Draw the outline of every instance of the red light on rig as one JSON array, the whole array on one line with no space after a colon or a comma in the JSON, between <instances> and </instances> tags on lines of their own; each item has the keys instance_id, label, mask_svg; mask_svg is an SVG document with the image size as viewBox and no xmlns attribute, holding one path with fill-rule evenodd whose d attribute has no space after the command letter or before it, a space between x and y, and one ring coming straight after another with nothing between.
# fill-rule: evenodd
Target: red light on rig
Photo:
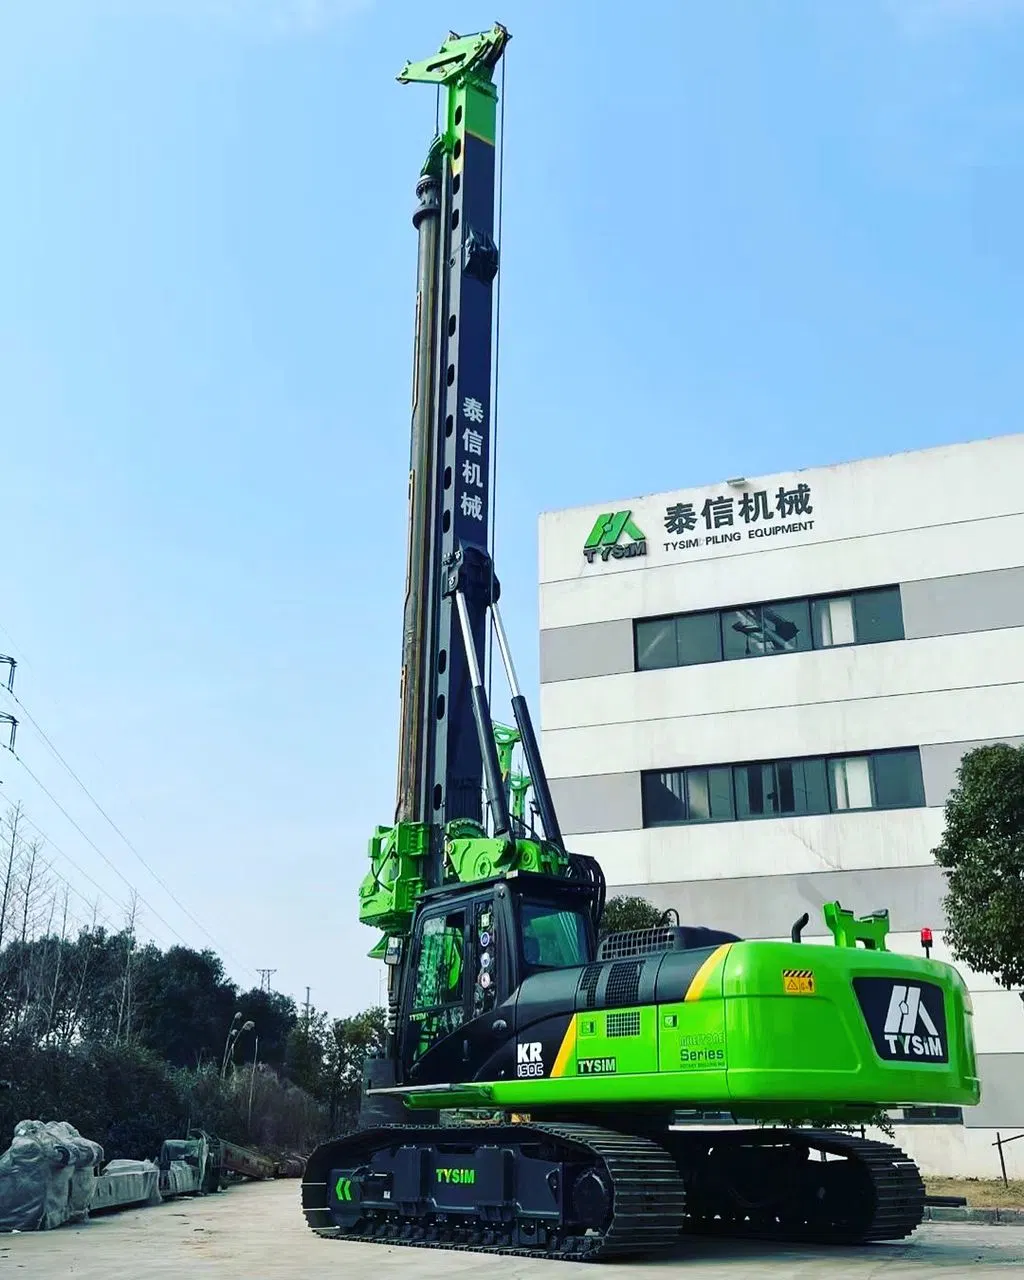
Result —
<instances>
[{"instance_id":1,"label":"red light on rig","mask_svg":"<svg viewBox=\"0 0 1024 1280\"><path fill-rule=\"evenodd\" d=\"M930 957L930 951L933 944L933 935L931 927L923 927L920 931L920 938L922 947L926 953L926 958Z\"/></svg>"}]
</instances>

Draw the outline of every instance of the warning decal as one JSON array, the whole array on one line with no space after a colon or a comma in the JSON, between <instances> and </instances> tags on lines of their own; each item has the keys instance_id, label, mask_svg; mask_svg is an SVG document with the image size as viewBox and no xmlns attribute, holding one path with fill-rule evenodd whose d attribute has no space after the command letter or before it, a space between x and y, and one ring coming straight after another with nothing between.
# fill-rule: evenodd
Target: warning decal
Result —
<instances>
[{"instance_id":1,"label":"warning decal","mask_svg":"<svg viewBox=\"0 0 1024 1280\"><path fill-rule=\"evenodd\" d=\"M784 993L789 994L814 994L815 987L813 971L808 969L786 969L782 971Z\"/></svg>"}]
</instances>

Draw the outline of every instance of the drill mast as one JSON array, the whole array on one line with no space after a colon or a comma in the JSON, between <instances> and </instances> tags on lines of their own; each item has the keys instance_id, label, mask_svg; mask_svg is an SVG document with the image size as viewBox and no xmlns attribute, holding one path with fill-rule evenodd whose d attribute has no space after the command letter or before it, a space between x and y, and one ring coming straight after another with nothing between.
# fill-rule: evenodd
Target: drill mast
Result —
<instances>
[{"instance_id":1,"label":"drill mast","mask_svg":"<svg viewBox=\"0 0 1024 1280\"><path fill-rule=\"evenodd\" d=\"M437 829L457 818L481 823L486 761L473 700L473 663L481 667L485 648L487 607L496 591L489 554L492 444L491 401L493 291L499 260L495 241L496 91L492 77L509 37L498 25L490 32L461 38L451 34L434 57L404 66L398 81L435 84L446 89L444 129L431 146L417 186L418 267L409 494L407 570L402 662L401 713L396 821L427 824ZM427 888L442 882L441 847L435 836L422 866ZM508 833L507 810L492 803L495 834Z\"/></svg>"},{"instance_id":2,"label":"drill mast","mask_svg":"<svg viewBox=\"0 0 1024 1280\"><path fill-rule=\"evenodd\" d=\"M492 460L492 324L494 285L499 265L495 218L497 92L492 77L510 36L500 24L487 32L465 37L449 34L436 56L404 66L398 81L434 84L446 91L443 131L433 140L417 184L418 263L409 483L408 540L402 659L399 759L394 825L377 828L370 842L370 870L360 889L360 920L385 932L372 954L388 963L388 1057L395 1052L396 1014L413 916L424 895L448 885L473 883L488 876L530 872L589 884L595 926L604 902L604 880L594 860L565 853L527 702L520 691L498 605L499 589L489 550ZM510 690L515 729L493 725L481 674L490 620ZM525 792L531 785L543 836L525 836ZM512 740L522 747L526 772L511 775Z\"/></svg>"}]
</instances>

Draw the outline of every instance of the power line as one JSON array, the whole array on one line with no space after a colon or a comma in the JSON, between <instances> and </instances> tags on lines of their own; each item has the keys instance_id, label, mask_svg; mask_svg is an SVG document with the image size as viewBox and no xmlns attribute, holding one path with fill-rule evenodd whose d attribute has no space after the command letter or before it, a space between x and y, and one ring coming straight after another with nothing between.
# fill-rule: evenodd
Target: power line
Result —
<instances>
[{"instance_id":1,"label":"power line","mask_svg":"<svg viewBox=\"0 0 1024 1280\"><path fill-rule=\"evenodd\" d=\"M37 823L22 811L19 820L31 827L46 841L50 848L63 857L87 880L104 896L117 906L122 906L111 894L82 868L39 827ZM16 807L16 802L0 789L0 797L8 802L12 807ZM69 886L89 905L87 900L76 888Z\"/></svg>"},{"instance_id":2,"label":"power line","mask_svg":"<svg viewBox=\"0 0 1024 1280\"><path fill-rule=\"evenodd\" d=\"M32 828L45 841L48 848L67 860L76 871L93 884L100 894L107 898L117 907L122 907L113 896L93 879L68 855L26 814L22 811L19 821ZM98 903L93 903L81 891L56 869L52 861L42 861L45 870L53 875L108 927L113 927L110 921L99 911ZM0 797L15 808L15 802L1 790Z\"/></svg>"},{"instance_id":3,"label":"power line","mask_svg":"<svg viewBox=\"0 0 1024 1280\"><path fill-rule=\"evenodd\" d=\"M181 911L206 937L210 942L236 966L248 972L257 972L242 964L221 946L217 940L182 902L161 877L154 870L133 843L110 816L57 748L38 722L12 690L11 695L48 748L131 852Z\"/></svg>"},{"instance_id":4,"label":"power line","mask_svg":"<svg viewBox=\"0 0 1024 1280\"><path fill-rule=\"evenodd\" d=\"M106 812L64 758L39 724L13 691L13 679L17 659L9 658L5 660L10 667L6 690L47 746L130 850L186 916L213 944L216 950L240 970L247 973L257 972L250 966L243 964L220 944L183 904L150 866L128 838ZM12 724L10 749L31 777L83 837L156 918L185 946L189 945L178 931L168 924L163 918L141 895L82 830L62 806L14 751L14 725ZM37 669L25 650L5 626L0 623L0 633L4 634L15 652L21 655L20 660L33 671ZM97 883L54 844L54 847L92 883ZM116 902L107 891L100 889L105 896Z\"/></svg>"},{"instance_id":5,"label":"power line","mask_svg":"<svg viewBox=\"0 0 1024 1280\"><path fill-rule=\"evenodd\" d=\"M67 810L17 753L12 753L30 777L105 863L127 886L132 892L137 894L140 902L185 946L189 945L185 938L157 912L155 908L143 897L103 851L87 834Z\"/></svg>"},{"instance_id":6,"label":"power line","mask_svg":"<svg viewBox=\"0 0 1024 1280\"><path fill-rule=\"evenodd\" d=\"M126 904L122 903L97 881L62 848L31 817L23 813L20 819L38 833L50 848L63 858L106 899L122 912L127 909ZM114 927L111 922L100 914L97 908L85 895L63 876L54 869L53 874L84 902L87 907L94 910L110 928ZM13 806L16 802L0 789L0 797ZM159 939L159 935L154 930L150 931ZM133 893L137 892L133 886L129 885Z\"/></svg>"}]
</instances>

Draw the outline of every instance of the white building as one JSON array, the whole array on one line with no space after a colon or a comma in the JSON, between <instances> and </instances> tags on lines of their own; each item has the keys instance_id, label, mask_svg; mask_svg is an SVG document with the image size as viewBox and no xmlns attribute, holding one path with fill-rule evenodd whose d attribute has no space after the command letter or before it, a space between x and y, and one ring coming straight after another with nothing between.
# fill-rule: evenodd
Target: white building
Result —
<instances>
[{"instance_id":1,"label":"white building","mask_svg":"<svg viewBox=\"0 0 1024 1280\"><path fill-rule=\"evenodd\" d=\"M983 742L1024 742L1024 434L817 469L752 478L545 514L540 519L541 724L543 752L563 830L573 849L599 858L613 893L636 893L679 910L684 922L720 927L747 938L784 938L804 910L812 916L804 939L827 937L821 904L836 899L859 914L889 908L892 949L920 953L920 928L934 928L936 958L950 959L942 939L944 878L931 855L943 829L943 807L964 750ZM934 1117L907 1115L896 1134L926 1171L1000 1176L994 1138L1024 1131L1024 1006L1016 994L961 966L973 999L983 1095L981 1106ZM1024 1140L1004 1148L1010 1174L1024 1178Z\"/></svg>"}]
</instances>

